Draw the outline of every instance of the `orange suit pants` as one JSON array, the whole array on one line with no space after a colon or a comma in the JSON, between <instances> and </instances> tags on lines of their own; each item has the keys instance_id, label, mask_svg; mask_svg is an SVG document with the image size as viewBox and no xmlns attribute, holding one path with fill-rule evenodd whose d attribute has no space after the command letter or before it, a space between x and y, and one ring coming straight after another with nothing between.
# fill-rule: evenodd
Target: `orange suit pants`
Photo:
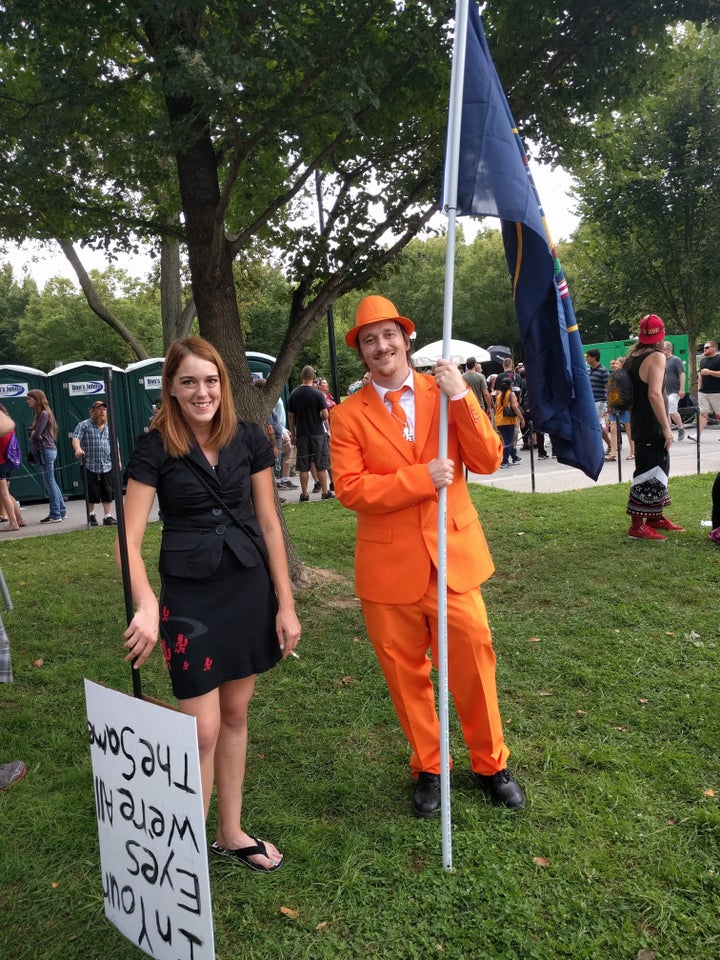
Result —
<instances>
[{"instance_id":1,"label":"orange suit pants","mask_svg":"<svg viewBox=\"0 0 720 960\"><path fill-rule=\"evenodd\" d=\"M387 604L361 600L366 627L386 680L400 724L411 748L410 768L415 777L419 772L440 773L440 733L431 668L437 666L438 640L437 618L438 604L437 576L434 570L426 592L418 601L408 604ZM489 776L506 767L509 752L505 744L497 696L495 673L496 661L484 602L479 589L460 594L447 590L448 686L456 708L474 772Z\"/></svg>"}]
</instances>

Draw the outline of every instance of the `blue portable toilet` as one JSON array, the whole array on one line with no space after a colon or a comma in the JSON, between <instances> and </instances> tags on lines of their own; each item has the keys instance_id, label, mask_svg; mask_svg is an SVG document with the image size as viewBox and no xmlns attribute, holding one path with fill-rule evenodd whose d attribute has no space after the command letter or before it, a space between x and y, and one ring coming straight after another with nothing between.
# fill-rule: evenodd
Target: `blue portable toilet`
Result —
<instances>
[{"instance_id":1,"label":"blue portable toilet","mask_svg":"<svg viewBox=\"0 0 720 960\"><path fill-rule=\"evenodd\" d=\"M28 391L35 389L48 391L46 374L39 369L18 365L0 365L0 400L16 424L16 432L23 455L23 462L12 478L11 487L13 496L19 501L31 501L47 499L39 470L27 464L27 455L29 448L29 429L34 417L34 413L27 403Z\"/></svg>"},{"instance_id":2,"label":"blue portable toilet","mask_svg":"<svg viewBox=\"0 0 720 960\"><path fill-rule=\"evenodd\" d=\"M124 370L111 364L90 361L80 361L56 367L47 374L47 381L50 388L48 396L58 424L56 475L59 486L66 496L83 496L82 473L81 466L73 451L71 440L74 429L80 421L88 418L91 404L98 399L106 399L104 377L104 371L110 367L112 371L113 404L116 417L116 430L122 462L127 463L132 449L127 397Z\"/></svg>"},{"instance_id":3,"label":"blue portable toilet","mask_svg":"<svg viewBox=\"0 0 720 960\"><path fill-rule=\"evenodd\" d=\"M141 434L148 431L150 422L161 397L162 370L164 362L164 357L150 358L132 363L125 368L125 376L130 418L130 435L133 445Z\"/></svg>"}]
</instances>

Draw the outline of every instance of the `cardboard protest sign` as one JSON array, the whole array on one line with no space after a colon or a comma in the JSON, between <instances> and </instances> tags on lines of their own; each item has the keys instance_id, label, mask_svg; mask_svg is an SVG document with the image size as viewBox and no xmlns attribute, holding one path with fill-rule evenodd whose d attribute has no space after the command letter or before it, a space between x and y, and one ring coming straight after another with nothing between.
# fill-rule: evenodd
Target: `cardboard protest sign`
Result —
<instances>
[{"instance_id":1,"label":"cardboard protest sign","mask_svg":"<svg viewBox=\"0 0 720 960\"><path fill-rule=\"evenodd\" d=\"M106 917L131 941L157 960L211 960L215 957L203 805L195 719L170 708L119 693L85 679L85 691Z\"/></svg>"}]
</instances>

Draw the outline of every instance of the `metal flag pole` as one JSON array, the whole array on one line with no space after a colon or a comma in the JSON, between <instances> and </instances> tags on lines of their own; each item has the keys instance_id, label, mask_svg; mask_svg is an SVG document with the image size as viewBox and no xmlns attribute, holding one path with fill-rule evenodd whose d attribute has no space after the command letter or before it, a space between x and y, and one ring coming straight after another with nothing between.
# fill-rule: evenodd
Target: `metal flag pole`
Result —
<instances>
[{"instance_id":1,"label":"metal flag pole","mask_svg":"<svg viewBox=\"0 0 720 960\"><path fill-rule=\"evenodd\" d=\"M467 7L468 0L457 0L456 7L454 42L445 166L444 207L448 217L445 272L443 322L443 358L450 358L450 341L452 337L459 147L462 113L462 90L463 86L468 12ZM452 856L449 732L447 601L447 488L439 490L438 515L438 648L441 790L442 858L445 871L453 870ZM448 458L448 397L443 393L441 399L439 438L439 459Z\"/></svg>"},{"instance_id":2,"label":"metal flag pole","mask_svg":"<svg viewBox=\"0 0 720 960\"><path fill-rule=\"evenodd\" d=\"M115 409L112 386L113 382L113 372L111 366L104 369L104 379L108 417L108 426L112 472L112 478L117 518L117 531L127 624L129 625L134 615L134 610L127 544L122 487L122 481L119 458L119 449L117 435ZM137 699L142 699L142 688L139 668L135 669L131 662L133 694Z\"/></svg>"}]
</instances>

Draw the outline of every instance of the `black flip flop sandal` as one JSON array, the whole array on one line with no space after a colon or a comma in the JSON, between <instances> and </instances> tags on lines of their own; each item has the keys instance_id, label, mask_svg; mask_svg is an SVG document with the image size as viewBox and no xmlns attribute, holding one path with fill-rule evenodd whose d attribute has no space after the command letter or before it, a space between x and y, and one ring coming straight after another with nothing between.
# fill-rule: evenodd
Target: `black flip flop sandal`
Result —
<instances>
[{"instance_id":1,"label":"black flip flop sandal","mask_svg":"<svg viewBox=\"0 0 720 960\"><path fill-rule=\"evenodd\" d=\"M253 838L256 845L233 849L225 849L220 847L216 840L211 846L212 852L222 856L230 857L245 865L255 872L273 872L279 869L283 865L284 857L282 857L279 863L269 867L262 866L253 862L248 858L259 855L269 858L266 846L264 842L257 838Z\"/></svg>"}]
</instances>

